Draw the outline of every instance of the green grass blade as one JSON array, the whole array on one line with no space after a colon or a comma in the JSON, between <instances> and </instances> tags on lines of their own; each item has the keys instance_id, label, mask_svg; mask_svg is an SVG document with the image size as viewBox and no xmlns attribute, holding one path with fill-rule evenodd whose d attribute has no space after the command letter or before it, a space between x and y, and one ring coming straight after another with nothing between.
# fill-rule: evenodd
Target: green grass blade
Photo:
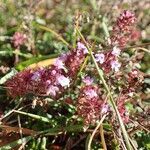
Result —
<instances>
[{"instance_id":1,"label":"green grass blade","mask_svg":"<svg viewBox=\"0 0 150 150\"><path fill-rule=\"evenodd\" d=\"M91 134L91 132L87 137L85 143L85 150L88 150L88 145L90 140Z\"/></svg>"},{"instance_id":2,"label":"green grass blade","mask_svg":"<svg viewBox=\"0 0 150 150\"><path fill-rule=\"evenodd\" d=\"M14 76L17 72L14 68L12 70L3 77L0 79L0 84L4 84L8 79Z\"/></svg>"},{"instance_id":3,"label":"green grass blade","mask_svg":"<svg viewBox=\"0 0 150 150\"><path fill-rule=\"evenodd\" d=\"M59 56L58 54L53 54L48 56L34 57L26 61L24 61L18 64L15 68L20 71L32 64L35 63L39 62L40 61L52 58L55 58Z\"/></svg>"},{"instance_id":4,"label":"green grass blade","mask_svg":"<svg viewBox=\"0 0 150 150\"><path fill-rule=\"evenodd\" d=\"M48 119L48 118L37 115L33 114L20 111L16 110L14 110L14 112L24 115L28 116L41 121L43 122L52 123L51 120Z\"/></svg>"},{"instance_id":5,"label":"green grass blade","mask_svg":"<svg viewBox=\"0 0 150 150\"><path fill-rule=\"evenodd\" d=\"M103 17L102 22L102 26L104 33L107 39L108 38L110 37L107 25L106 24L106 19L107 18Z\"/></svg>"},{"instance_id":6,"label":"green grass blade","mask_svg":"<svg viewBox=\"0 0 150 150\"><path fill-rule=\"evenodd\" d=\"M25 137L23 138L10 143L1 147L0 146L0 150L11 150L15 147L22 144L23 142L27 143L28 141L32 139L32 136L27 136L29 137Z\"/></svg>"},{"instance_id":7,"label":"green grass blade","mask_svg":"<svg viewBox=\"0 0 150 150\"><path fill-rule=\"evenodd\" d=\"M69 46L69 43L60 35L53 30L47 27L37 24L35 24L35 26L43 30L50 32L55 36L66 45Z\"/></svg>"}]
</instances>

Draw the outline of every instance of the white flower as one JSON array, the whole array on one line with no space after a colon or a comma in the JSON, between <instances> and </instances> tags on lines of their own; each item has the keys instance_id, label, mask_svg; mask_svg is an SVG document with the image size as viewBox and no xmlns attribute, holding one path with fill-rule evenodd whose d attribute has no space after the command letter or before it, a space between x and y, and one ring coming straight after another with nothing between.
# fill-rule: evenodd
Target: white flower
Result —
<instances>
[{"instance_id":1,"label":"white flower","mask_svg":"<svg viewBox=\"0 0 150 150\"><path fill-rule=\"evenodd\" d=\"M70 79L66 77L63 75L58 75L57 78L58 85L59 84L63 87L69 87L70 85Z\"/></svg>"},{"instance_id":2,"label":"white flower","mask_svg":"<svg viewBox=\"0 0 150 150\"><path fill-rule=\"evenodd\" d=\"M133 97L134 93L132 92L131 92L127 94L131 97Z\"/></svg>"},{"instance_id":3,"label":"white flower","mask_svg":"<svg viewBox=\"0 0 150 150\"><path fill-rule=\"evenodd\" d=\"M103 54L95 54L95 57L96 61L100 63L101 64L103 64L105 60L105 55Z\"/></svg>"},{"instance_id":4,"label":"white flower","mask_svg":"<svg viewBox=\"0 0 150 150\"><path fill-rule=\"evenodd\" d=\"M50 85L48 88L46 93L47 95L56 96L56 94L59 90L60 89L56 86Z\"/></svg>"},{"instance_id":5,"label":"white flower","mask_svg":"<svg viewBox=\"0 0 150 150\"><path fill-rule=\"evenodd\" d=\"M112 61L111 64L112 71L113 70L116 72L118 72L120 67L121 67L121 64L116 60L117 61Z\"/></svg>"},{"instance_id":6,"label":"white flower","mask_svg":"<svg viewBox=\"0 0 150 150\"><path fill-rule=\"evenodd\" d=\"M86 54L88 53L88 50L84 44L80 42L77 43L77 47L79 50L83 50L83 53Z\"/></svg>"},{"instance_id":7,"label":"white flower","mask_svg":"<svg viewBox=\"0 0 150 150\"><path fill-rule=\"evenodd\" d=\"M95 90L91 89L89 89L85 91L85 95L90 99L94 98L92 97L97 97L98 96Z\"/></svg>"},{"instance_id":8,"label":"white flower","mask_svg":"<svg viewBox=\"0 0 150 150\"><path fill-rule=\"evenodd\" d=\"M121 51L120 49L115 46L114 48L113 46L113 51L110 53L115 56L119 56Z\"/></svg>"}]
</instances>

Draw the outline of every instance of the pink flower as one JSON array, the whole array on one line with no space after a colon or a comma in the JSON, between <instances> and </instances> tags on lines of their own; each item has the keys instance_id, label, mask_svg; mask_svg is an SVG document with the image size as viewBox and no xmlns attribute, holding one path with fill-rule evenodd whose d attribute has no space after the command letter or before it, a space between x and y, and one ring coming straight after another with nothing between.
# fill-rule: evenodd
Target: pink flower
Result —
<instances>
[{"instance_id":1,"label":"pink flower","mask_svg":"<svg viewBox=\"0 0 150 150\"><path fill-rule=\"evenodd\" d=\"M68 72L67 72L69 76L69 77L74 78L79 70L82 63L83 63L85 56L81 50L77 49L72 51L71 52L69 56L68 54L68 57L66 61L65 60L65 65L68 70Z\"/></svg>"},{"instance_id":2,"label":"pink flower","mask_svg":"<svg viewBox=\"0 0 150 150\"><path fill-rule=\"evenodd\" d=\"M66 69L63 62L60 58L57 58L54 64L54 67L55 65L58 69L62 69L66 70Z\"/></svg>"},{"instance_id":3,"label":"pink flower","mask_svg":"<svg viewBox=\"0 0 150 150\"><path fill-rule=\"evenodd\" d=\"M77 45L77 49L82 50L83 50L83 54L87 54L88 52L88 50L84 44L80 42L78 42Z\"/></svg>"},{"instance_id":4,"label":"pink flower","mask_svg":"<svg viewBox=\"0 0 150 150\"><path fill-rule=\"evenodd\" d=\"M105 55L103 54L95 54L95 57L96 61L100 63L101 64L103 64L105 60Z\"/></svg>"},{"instance_id":5,"label":"pink flower","mask_svg":"<svg viewBox=\"0 0 150 150\"><path fill-rule=\"evenodd\" d=\"M52 84L51 83L51 80L47 80L46 83L48 85Z\"/></svg>"},{"instance_id":6,"label":"pink flower","mask_svg":"<svg viewBox=\"0 0 150 150\"><path fill-rule=\"evenodd\" d=\"M131 35L131 39L132 41L136 41L140 39L141 37L142 36L140 31L136 29L134 30L132 30Z\"/></svg>"},{"instance_id":7,"label":"pink flower","mask_svg":"<svg viewBox=\"0 0 150 150\"><path fill-rule=\"evenodd\" d=\"M133 70L132 72L133 76L134 74L137 78L138 72L137 70Z\"/></svg>"},{"instance_id":8,"label":"pink flower","mask_svg":"<svg viewBox=\"0 0 150 150\"><path fill-rule=\"evenodd\" d=\"M88 99L91 99L98 96L96 91L93 89L88 89L84 91L84 93Z\"/></svg>"},{"instance_id":9,"label":"pink flower","mask_svg":"<svg viewBox=\"0 0 150 150\"><path fill-rule=\"evenodd\" d=\"M52 70L51 73L52 75L56 75L57 71L56 73L56 70Z\"/></svg>"},{"instance_id":10,"label":"pink flower","mask_svg":"<svg viewBox=\"0 0 150 150\"><path fill-rule=\"evenodd\" d=\"M47 95L56 96L56 94L59 90L60 89L56 86L50 85L48 88L46 93Z\"/></svg>"},{"instance_id":11,"label":"pink flower","mask_svg":"<svg viewBox=\"0 0 150 150\"><path fill-rule=\"evenodd\" d=\"M31 78L31 80L35 81L39 81L41 79L41 75L39 71L35 71L37 72L34 72Z\"/></svg>"},{"instance_id":12,"label":"pink flower","mask_svg":"<svg viewBox=\"0 0 150 150\"><path fill-rule=\"evenodd\" d=\"M61 55L57 60L54 65L44 68L41 71L41 68L35 69L37 70L32 69L28 71L26 70L22 71L16 75L11 79L10 79L6 82L7 92L10 96L14 97L21 96L31 93L35 94L36 95L46 95L47 91L45 90L51 85L55 86L57 85L59 89L59 93L54 98L58 99L65 90L65 88L70 86L70 80L73 80L77 74L80 67L83 62L86 55L83 54L83 49L75 49L65 54ZM48 93L52 93L54 96L57 90L56 87L53 94L51 91L51 89L55 88L51 86ZM79 55L78 56L78 51L80 51Z\"/></svg>"},{"instance_id":13,"label":"pink flower","mask_svg":"<svg viewBox=\"0 0 150 150\"><path fill-rule=\"evenodd\" d=\"M117 61L116 60L111 62L111 66L112 70L115 70L113 71L118 72L120 67L121 67L121 64Z\"/></svg>"},{"instance_id":14,"label":"pink flower","mask_svg":"<svg viewBox=\"0 0 150 150\"><path fill-rule=\"evenodd\" d=\"M63 62L67 61L68 56L71 54L70 51L69 52L61 54L62 55L58 58Z\"/></svg>"},{"instance_id":15,"label":"pink flower","mask_svg":"<svg viewBox=\"0 0 150 150\"><path fill-rule=\"evenodd\" d=\"M17 48L24 44L27 38L26 34L24 34L20 32L15 32L15 33L12 38L12 41L15 47L17 47Z\"/></svg>"},{"instance_id":16,"label":"pink flower","mask_svg":"<svg viewBox=\"0 0 150 150\"><path fill-rule=\"evenodd\" d=\"M58 84L59 84L63 87L69 87L70 85L70 79L66 77L63 75L59 75L55 78L58 78L56 79Z\"/></svg>"},{"instance_id":17,"label":"pink flower","mask_svg":"<svg viewBox=\"0 0 150 150\"><path fill-rule=\"evenodd\" d=\"M135 16L134 13L131 12L127 10L124 10L122 14L120 14L120 16L117 21L117 26L121 29L119 30L126 31L124 30L128 31L129 27L130 26L134 24L136 19L135 20Z\"/></svg>"},{"instance_id":18,"label":"pink flower","mask_svg":"<svg viewBox=\"0 0 150 150\"><path fill-rule=\"evenodd\" d=\"M88 85L90 86L85 85L87 86L82 87L80 91L79 98L78 96L77 110L78 114L84 119L84 124L86 125L93 124L97 123L95 122L100 119L101 110L102 102L103 102L101 97L99 97L98 92L98 87L96 86Z\"/></svg>"},{"instance_id":19,"label":"pink flower","mask_svg":"<svg viewBox=\"0 0 150 150\"><path fill-rule=\"evenodd\" d=\"M125 102L126 96L123 96L119 98L117 104L118 110L124 122L124 123L128 123L129 121L129 114L125 106Z\"/></svg>"},{"instance_id":20,"label":"pink flower","mask_svg":"<svg viewBox=\"0 0 150 150\"><path fill-rule=\"evenodd\" d=\"M120 49L115 46L114 48L113 46L113 51L110 53L115 56L119 56L121 51Z\"/></svg>"},{"instance_id":21,"label":"pink flower","mask_svg":"<svg viewBox=\"0 0 150 150\"><path fill-rule=\"evenodd\" d=\"M135 21L136 20L135 17L134 13L133 13L128 10L124 10L123 12L118 19L118 23L119 21L122 25L126 25L133 24Z\"/></svg>"},{"instance_id":22,"label":"pink flower","mask_svg":"<svg viewBox=\"0 0 150 150\"><path fill-rule=\"evenodd\" d=\"M124 47L128 41L133 40L130 38L132 38L133 26L136 20L134 13L131 12L127 10L124 10L123 13L121 13L116 22L116 23L113 28L113 32L111 33L113 33L111 37L111 44L114 45L118 44L119 46Z\"/></svg>"},{"instance_id":23,"label":"pink flower","mask_svg":"<svg viewBox=\"0 0 150 150\"><path fill-rule=\"evenodd\" d=\"M16 98L18 96L22 96L28 93L29 93L31 85L31 84L30 80L31 82L32 71L30 69L26 69L28 70L25 70L21 72L18 73L10 79L6 81L5 86L6 84L7 90L8 95L9 95L14 98Z\"/></svg>"},{"instance_id":24,"label":"pink flower","mask_svg":"<svg viewBox=\"0 0 150 150\"><path fill-rule=\"evenodd\" d=\"M102 106L101 112L102 114L106 114L109 110L109 105L104 103Z\"/></svg>"},{"instance_id":25,"label":"pink flower","mask_svg":"<svg viewBox=\"0 0 150 150\"><path fill-rule=\"evenodd\" d=\"M134 89L138 87L139 85L143 83L144 78L142 73L136 69L132 69L134 70L130 70L132 71L128 73L128 78L127 78L129 86L130 87L132 87L133 88L134 86Z\"/></svg>"},{"instance_id":26,"label":"pink flower","mask_svg":"<svg viewBox=\"0 0 150 150\"><path fill-rule=\"evenodd\" d=\"M87 85L91 85L93 82L93 78L89 77L91 76L86 76L83 80L83 82Z\"/></svg>"}]
</instances>

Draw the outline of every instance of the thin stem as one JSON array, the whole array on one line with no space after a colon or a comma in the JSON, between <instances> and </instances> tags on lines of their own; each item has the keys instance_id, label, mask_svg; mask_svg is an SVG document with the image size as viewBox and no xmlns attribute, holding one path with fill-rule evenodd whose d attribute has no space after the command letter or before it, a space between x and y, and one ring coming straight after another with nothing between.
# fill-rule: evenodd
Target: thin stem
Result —
<instances>
[{"instance_id":1,"label":"thin stem","mask_svg":"<svg viewBox=\"0 0 150 150\"><path fill-rule=\"evenodd\" d=\"M107 147L105 141L103 129L103 125L101 125L100 128L100 134L102 145L104 150L107 150Z\"/></svg>"},{"instance_id":2,"label":"thin stem","mask_svg":"<svg viewBox=\"0 0 150 150\"><path fill-rule=\"evenodd\" d=\"M134 149L134 150L138 150L130 137L129 138L129 139Z\"/></svg>"},{"instance_id":3,"label":"thin stem","mask_svg":"<svg viewBox=\"0 0 150 150\"><path fill-rule=\"evenodd\" d=\"M17 54L21 51L19 49L15 49L14 53L15 51L15 63L16 65L19 61L19 55Z\"/></svg>"},{"instance_id":4,"label":"thin stem","mask_svg":"<svg viewBox=\"0 0 150 150\"><path fill-rule=\"evenodd\" d=\"M124 47L119 47L122 49L127 49L141 47L150 45L150 42L146 43L140 44L139 45L135 45ZM106 50L112 50L112 48L110 47L107 47L102 49Z\"/></svg>"},{"instance_id":5,"label":"thin stem","mask_svg":"<svg viewBox=\"0 0 150 150\"><path fill-rule=\"evenodd\" d=\"M138 47L134 49L137 50L141 50L150 54L150 50L146 49L147 48Z\"/></svg>"},{"instance_id":6,"label":"thin stem","mask_svg":"<svg viewBox=\"0 0 150 150\"><path fill-rule=\"evenodd\" d=\"M104 120L106 116L107 115L104 115L101 120L100 120L98 124L92 133L92 134L90 138L88 143L88 147L87 150L91 150L91 144L94 137L97 131L101 125Z\"/></svg>"},{"instance_id":7,"label":"thin stem","mask_svg":"<svg viewBox=\"0 0 150 150\"><path fill-rule=\"evenodd\" d=\"M13 54L27 58L29 58L33 57L32 54L28 54L22 53L18 50L16 50L12 52Z\"/></svg>"},{"instance_id":8,"label":"thin stem","mask_svg":"<svg viewBox=\"0 0 150 150\"><path fill-rule=\"evenodd\" d=\"M139 45L135 45L127 47L122 48L124 49L135 48L139 47L146 46L150 45L150 42L146 43L140 44Z\"/></svg>"},{"instance_id":9,"label":"thin stem","mask_svg":"<svg viewBox=\"0 0 150 150\"><path fill-rule=\"evenodd\" d=\"M81 67L80 68L79 73L78 71L77 77L80 76L88 61L90 57L88 54L84 60L84 62L83 62ZM91 48L93 46L92 44Z\"/></svg>"},{"instance_id":10,"label":"thin stem","mask_svg":"<svg viewBox=\"0 0 150 150\"><path fill-rule=\"evenodd\" d=\"M89 58L89 56L85 56L87 57L85 58L83 63L79 71L77 76L80 76L81 74L81 73L85 67L85 65L86 65Z\"/></svg>"},{"instance_id":11,"label":"thin stem","mask_svg":"<svg viewBox=\"0 0 150 150\"><path fill-rule=\"evenodd\" d=\"M36 25L38 28L39 26L39 28L52 33L54 35L66 45L69 46L69 43L61 36L53 30L47 27L40 25Z\"/></svg>"},{"instance_id":12,"label":"thin stem","mask_svg":"<svg viewBox=\"0 0 150 150\"><path fill-rule=\"evenodd\" d=\"M14 112L14 110L18 108L22 102L23 99L21 97L20 102L19 100L17 105L18 106L16 106L2 117L0 120L0 121L4 119L10 115ZM6 120L5 119L5 121L6 121Z\"/></svg>"},{"instance_id":13,"label":"thin stem","mask_svg":"<svg viewBox=\"0 0 150 150\"><path fill-rule=\"evenodd\" d=\"M42 131L40 131L39 130L38 135L43 134L48 135L46 136L50 135L54 135L61 134L65 132L78 132L83 131L83 125L73 125L69 126L61 127L50 128L46 130Z\"/></svg>"},{"instance_id":14,"label":"thin stem","mask_svg":"<svg viewBox=\"0 0 150 150\"><path fill-rule=\"evenodd\" d=\"M23 139L22 127L21 126L20 116L18 114L18 119L19 131L22 142L22 146L23 150L25 150L25 145Z\"/></svg>"},{"instance_id":15,"label":"thin stem","mask_svg":"<svg viewBox=\"0 0 150 150\"><path fill-rule=\"evenodd\" d=\"M125 139L126 145L128 150L131 150L132 149L128 136L127 132L123 123L122 119L115 103L113 99L113 97L109 88L103 76L103 72L99 67L95 59L91 49L90 49L88 44L87 43L85 39L77 27L77 31L80 36L85 44L89 52L89 53L91 56L93 62L99 75L99 77L101 80L104 86L104 87L109 95L110 101L115 112L116 112L119 123L120 124L124 139Z\"/></svg>"},{"instance_id":16,"label":"thin stem","mask_svg":"<svg viewBox=\"0 0 150 150\"><path fill-rule=\"evenodd\" d=\"M138 122L131 119L130 120L131 122L136 125L139 125L141 128L142 129L149 133L150 133L150 130L146 128Z\"/></svg>"},{"instance_id":17,"label":"thin stem","mask_svg":"<svg viewBox=\"0 0 150 150\"><path fill-rule=\"evenodd\" d=\"M76 18L75 23L74 27L75 25L74 29L73 36L73 48L76 48L76 44L78 36L76 29L76 25L78 28L79 24L79 20L80 14L79 16L79 11L77 10L75 18Z\"/></svg>"}]
</instances>

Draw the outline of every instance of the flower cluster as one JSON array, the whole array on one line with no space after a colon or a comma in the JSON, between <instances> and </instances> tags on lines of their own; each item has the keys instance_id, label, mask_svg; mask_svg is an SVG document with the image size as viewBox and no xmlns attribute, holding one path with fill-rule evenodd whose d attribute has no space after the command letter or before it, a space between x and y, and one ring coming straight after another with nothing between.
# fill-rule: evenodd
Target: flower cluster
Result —
<instances>
[{"instance_id":1,"label":"flower cluster","mask_svg":"<svg viewBox=\"0 0 150 150\"><path fill-rule=\"evenodd\" d=\"M117 45L121 47L126 45L127 42L131 39L133 31L133 26L136 20L135 17L135 15L131 12L127 10L124 10L122 14L118 17L117 21L113 28L113 31L111 39L111 44L113 45Z\"/></svg>"},{"instance_id":2,"label":"flower cluster","mask_svg":"<svg viewBox=\"0 0 150 150\"><path fill-rule=\"evenodd\" d=\"M14 45L14 47L18 48L22 45L24 44L27 39L27 38L26 34L24 34L20 32L15 32L15 33L12 38L12 42Z\"/></svg>"},{"instance_id":3,"label":"flower cluster","mask_svg":"<svg viewBox=\"0 0 150 150\"><path fill-rule=\"evenodd\" d=\"M77 49L73 50L70 52L66 54L62 54L59 58L57 58L55 63L53 65L46 68L39 68L35 70L27 69L17 74L11 79L9 79L6 83L7 90L9 95L13 97L20 96L31 93L33 94L40 95L48 95L52 97L57 99L65 90L67 88L70 86L71 82L75 77L76 76L81 64L82 64L86 54L84 45L81 42L77 44L81 46L79 47L78 45Z\"/></svg>"},{"instance_id":4,"label":"flower cluster","mask_svg":"<svg viewBox=\"0 0 150 150\"><path fill-rule=\"evenodd\" d=\"M136 69L134 69L132 70L126 74L125 80L126 80L125 86L123 88L122 92L125 96L126 95L132 96L135 91L140 90L141 84L143 83L144 79L143 74L139 71Z\"/></svg>"},{"instance_id":5,"label":"flower cluster","mask_svg":"<svg viewBox=\"0 0 150 150\"><path fill-rule=\"evenodd\" d=\"M122 118L124 122L124 123L128 123L129 121L129 114L126 108L125 107L125 100L127 100L128 96L126 95L122 95L118 98L117 103L118 110L120 114L120 115Z\"/></svg>"},{"instance_id":6,"label":"flower cluster","mask_svg":"<svg viewBox=\"0 0 150 150\"><path fill-rule=\"evenodd\" d=\"M121 66L121 64L118 59L118 58L120 54L121 50L115 46L112 51L105 52L101 53L95 54L95 58L100 67L104 70L105 73L109 73L111 71L118 72Z\"/></svg>"},{"instance_id":7,"label":"flower cluster","mask_svg":"<svg viewBox=\"0 0 150 150\"><path fill-rule=\"evenodd\" d=\"M78 99L77 105L77 109L78 115L82 117L84 120L85 125L93 124L97 123L95 122L100 119L100 114L102 107L103 101L101 97L99 95L98 91L98 87L93 85L87 85L83 86L80 90L80 93Z\"/></svg>"},{"instance_id":8,"label":"flower cluster","mask_svg":"<svg viewBox=\"0 0 150 150\"><path fill-rule=\"evenodd\" d=\"M83 81L83 86L81 87L77 101L77 111L78 115L82 117L84 120L84 124L86 125L93 124L97 123L95 122L100 119L102 115L107 113L109 109L109 107L103 99L103 97L99 87L97 86L99 85L94 85L94 79L89 76L85 76L82 81Z\"/></svg>"},{"instance_id":9,"label":"flower cluster","mask_svg":"<svg viewBox=\"0 0 150 150\"><path fill-rule=\"evenodd\" d=\"M16 97L17 95L21 95L20 96L25 94L28 93L29 93L30 85L29 83L28 85L31 75L31 70L28 70L21 72L12 77L9 81L8 79L6 83L5 82L7 89L7 93L12 97Z\"/></svg>"},{"instance_id":10,"label":"flower cluster","mask_svg":"<svg viewBox=\"0 0 150 150\"><path fill-rule=\"evenodd\" d=\"M143 78L144 79L142 74L139 70L135 69L131 70L128 74L127 81L128 79L129 87L134 87L135 90L138 86L139 88L139 85L143 82Z\"/></svg>"}]
</instances>

